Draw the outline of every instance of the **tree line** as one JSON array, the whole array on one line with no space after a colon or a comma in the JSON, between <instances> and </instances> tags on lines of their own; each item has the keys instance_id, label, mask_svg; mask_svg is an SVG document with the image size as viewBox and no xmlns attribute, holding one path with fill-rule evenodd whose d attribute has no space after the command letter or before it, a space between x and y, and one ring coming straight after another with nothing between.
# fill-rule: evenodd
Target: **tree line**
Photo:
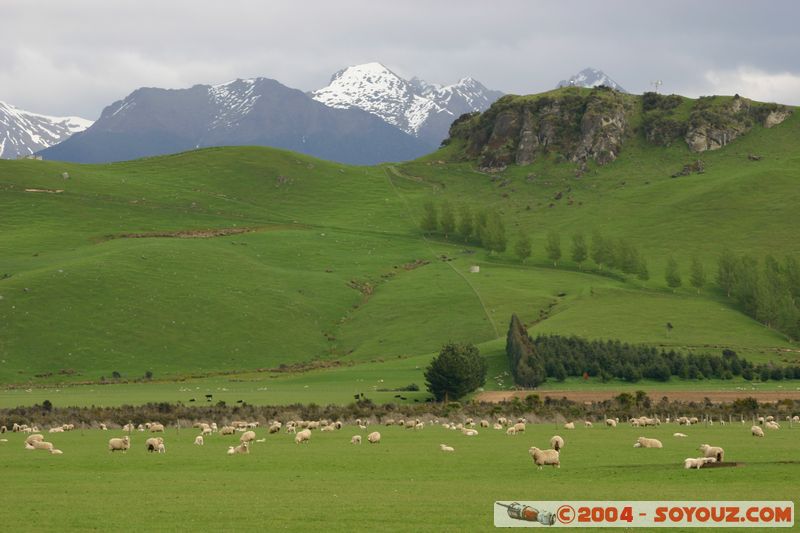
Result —
<instances>
[{"instance_id":1,"label":"tree line","mask_svg":"<svg viewBox=\"0 0 800 533\"><path fill-rule=\"evenodd\" d=\"M800 366L781 367L769 364L754 365L731 350L724 349L721 356L706 354L684 354L671 350L667 351L648 346L624 343L618 340L588 340L573 336L568 337L556 335L539 336L532 340L517 315L512 315L507 338L506 351L512 374L517 385L528 387L536 387L548 379L562 381L569 377L597 377L606 382L614 378L634 383L644 378L660 381L667 381L674 377L685 379L731 379L736 375L748 380L757 379L763 380L800 379Z\"/></svg>"}]
</instances>

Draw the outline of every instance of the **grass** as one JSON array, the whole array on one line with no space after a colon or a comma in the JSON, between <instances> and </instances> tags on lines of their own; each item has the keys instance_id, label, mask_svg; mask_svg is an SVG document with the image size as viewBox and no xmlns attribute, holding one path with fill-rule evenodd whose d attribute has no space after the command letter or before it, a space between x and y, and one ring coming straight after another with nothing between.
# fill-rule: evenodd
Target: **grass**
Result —
<instances>
[{"instance_id":1,"label":"grass","mask_svg":"<svg viewBox=\"0 0 800 533\"><path fill-rule=\"evenodd\" d=\"M68 531L103 528L111 516L121 517L127 527L165 530L206 529L211 524L224 530L248 528L298 530L319 527L331 532L370 529L397 531L487 531L493 529L493 505L496 500L538 501L563 499L582 500L793 500L797 506L796 480L800 470L796 455L797 427L768 432L764 439L749 437L749 425L697 426L682 429L690 438L678 439L671 436L679 427L672 425L644 429L626 427L565 430L551 423L530 425L524 435L509 438L504 432L486 429L474 438L433 425L420 431L381 426L382 442L378 445L349 445L350 435L368 433L348 425L340 432L314 433L308 445L297 446L287 434L267 435L263 428L256 433L267 441L255 444L249 456L226 456L227 446L236 442L238 437L209 436L204 447L192 445L197 430L168 428L165 434L166 455L148 454L144 448L145 434L133 433L132 449L126 454L108 454L105 442L120 431L79 430L46 436L65 453L58 457L22 448L22 434L6 434L10 442L0 444L0 469L3 473L3 498L6 528ZM745 464L738 468L683 470L683 458L698 456L701 442L724 447L726 460ZM561 469L535 470L527 451L532 444L543 448L556 432L566 438ZM664 449L633 449L632 444L641 434L662 440ZM445 454L437 449L441 442L455 447L455 453ZM42 504L42 494L48 494L45 508Z\"/></svg>"},{"instance_id":2,"label":"grass","mask_svg":"<svg viewBox=\"0 0 800 533\"><path fill-rule=\"evenodd\" d=\"M667 291L662 273L667 256L677 257L685 278L691 256L698 255L712 279L716 257L723 246L756 256L800 254L800 241L795 220L800 162L793 149L800 131L798 114L771 130L758 127L722 150L696 155L678 143L668 148L650 146L635 136L627 142L618 161L575 178L573 166L546 158L526 167L511 167L502 174L507 186L455 158L457 143L412 163L355 168L278 150L259 148L217 148L109 165L80 165L43 161L0 161L0 383L50 387L53 383L95 381L117 372L130 381L152 371L157 380L177 380L226 372L244 373L297 363L339 361L344 367L267 379L285 384L286 398L322 402L350 398L358 382L348 377L398 373L397 387L418 381L432 353L449 340L479 343L494 372L502 372L504 335L511 313L518 313L533 332L610 338L699 352L729 348L754 361L780 363L798 360L798 345L740 313L710 285L699 293L689 288ZM510 240L509 252L489 255L483 249L420 235L417 225L424 201L497 208L505 218ZM652 277L647 283L601 271L589 261L580 269L569 260L569 236L579 231L589 234L594 230L633 242L647 258ZM252 232L212 238L109 238L128 233L193 231L250 228ZM543 256L544 238L550 229L561 233L565 258L556 268ZM535 252L525 265L513 257L513 243L521 231L531 234ZM673 179L668 176L698 156L706 162L706 174ZM125 386L111 389L128 398L147 397ZM60 193L25 192L26 188L64 190ZM760 162L746 160L749 152L763 156ZM470 265L481 266L481 274L469 274ZM676 326L667 337L666 321ZM427 264L407 269L416 260ZM402 366L413 361L414 372Z\"/></svg>"}]
</instances>

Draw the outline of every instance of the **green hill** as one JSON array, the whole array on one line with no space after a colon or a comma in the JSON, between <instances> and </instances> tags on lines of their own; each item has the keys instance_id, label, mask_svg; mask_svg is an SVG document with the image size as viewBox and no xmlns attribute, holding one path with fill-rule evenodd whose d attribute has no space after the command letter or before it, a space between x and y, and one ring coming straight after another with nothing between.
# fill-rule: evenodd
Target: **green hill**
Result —
<instances>
[{"instance_id":1,"label":"green hill","mask_svg":"<svg viewBox=\"0 0 800 533\"><path fill-rule=\"evenodd\" d=\"M261 369L316 361L316 365L367 363L393 369L409 357L419 382L426 357L450 339L480 343L495 372L503 369L502 339L513 311L536 332L571 334L707 351L731 348L755 361L797 360L798 346L743 314L710 283L703 290L666 288L663 273L667 257L674 256L687 280L690 257L698 256L712 280L722 247L760 258L767 255L800 257L796 207L800 202L800 119L795 112L778 125L763 127L762 104L748 104L746 117L721 111L701 124L742 130L721 149L696 153L670 131L686 132L698 114L732 99L701 103L686 99L658 115L658 134L654 134L640 97L625 95L619 106L627 121L612 158L597 146L581 148L582 122L543 149L532 150L518 166L513 135L496 145L475 143L475 128L493 132L499 115L536 97L507 97L481 117L468 117L455 126L450 144L434 154L407 164L353 167L265 148L217 148L109 165L80 165L43 161L0 161L0 383L91 381L117 373L135 379L149 371L159 378ZM442 237L424 237L419 228L425 202L499 211L508 229L509 250L498 254ZM599 270L588 260L581 271L568 259L570 235L596 231L632 242L648 261L650 281ZM555 269L543 250L548 231L559 231L566 258ZM524 264L513 256L513 244L520 230L531 235L534 255ZM670 177L697 158L703 161L704 173ZM669 321L675 328L667 335L663 325Z\"/></svg>"}]
</instances>

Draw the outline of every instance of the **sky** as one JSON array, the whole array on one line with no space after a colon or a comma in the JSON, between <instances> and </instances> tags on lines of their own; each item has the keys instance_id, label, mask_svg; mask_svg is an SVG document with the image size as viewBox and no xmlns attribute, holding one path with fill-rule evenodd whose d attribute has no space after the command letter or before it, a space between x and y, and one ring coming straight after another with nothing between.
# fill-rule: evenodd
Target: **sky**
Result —
<instances>
[{"instance_id":1,"label":"sky","mask_svg":"<svg viewBox=\"0 0 800 533\"><path fill-rule=\"evenodd\" d=\"M662 80L661 92L693 96L736 93L758 100L800 105L800 2L716 0L658 2L631 0L577 1L440 0L364 1L305 0L297 2L226 0L3 0L0 6L0 100L26 110L53 115L75 115L96 120L103 108L142 86L172 88L221 83L237 78L267 77L306 91L326 86L333 72L348 66L377 60L404 77L417 76L433 83L447 84L469 75L490 88L518 95L553 89L556 83L589 66L601 69L630 92L650 90L652 80Z\"/></svg>"}]
</instances>

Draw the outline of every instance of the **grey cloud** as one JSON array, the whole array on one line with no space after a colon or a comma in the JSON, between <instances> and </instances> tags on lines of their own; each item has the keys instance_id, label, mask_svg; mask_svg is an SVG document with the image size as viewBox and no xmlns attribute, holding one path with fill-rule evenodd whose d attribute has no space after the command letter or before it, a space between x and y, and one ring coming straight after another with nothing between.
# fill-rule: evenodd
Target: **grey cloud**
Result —
<instances>
[{"instance_id":1,"label":"grey cloud","mask_svg":"<svg viewBox=\"0 0 800 533\"><path fill-rule=\"evenodd\" d=\"M692 95L705 94L737 86L737 73L749 73L741 86L754 87L750 74L760 71L785 87L771 91L760 84L760 96L774 94L800 105L800 96L784 88L795 86L779 80L800 78L800 34L793 26L800 12L800 4L789 0L764 3L728 1L654 3L628 0L598 2L458 1L429 2L417 0L398 2L308 0L301 3L258 2L235 0L220 2L129 0L110 2L106 0L42 1L5 0L2 8L4 52L0 61L0 99L31 110L52 114L77 114L95 119L103 107L141 86L184 87L199 83L220 83L236 77L266 76L307 91L325 85L332 73L347 65L378 60L405 76L417 75L435 83L449 83L469 74L490 87L519 94L548 90L558 81L587 66L600 67L630 91L644 91L652 79L664 79L664 90Z\"/></svg>"}]
</instances>

